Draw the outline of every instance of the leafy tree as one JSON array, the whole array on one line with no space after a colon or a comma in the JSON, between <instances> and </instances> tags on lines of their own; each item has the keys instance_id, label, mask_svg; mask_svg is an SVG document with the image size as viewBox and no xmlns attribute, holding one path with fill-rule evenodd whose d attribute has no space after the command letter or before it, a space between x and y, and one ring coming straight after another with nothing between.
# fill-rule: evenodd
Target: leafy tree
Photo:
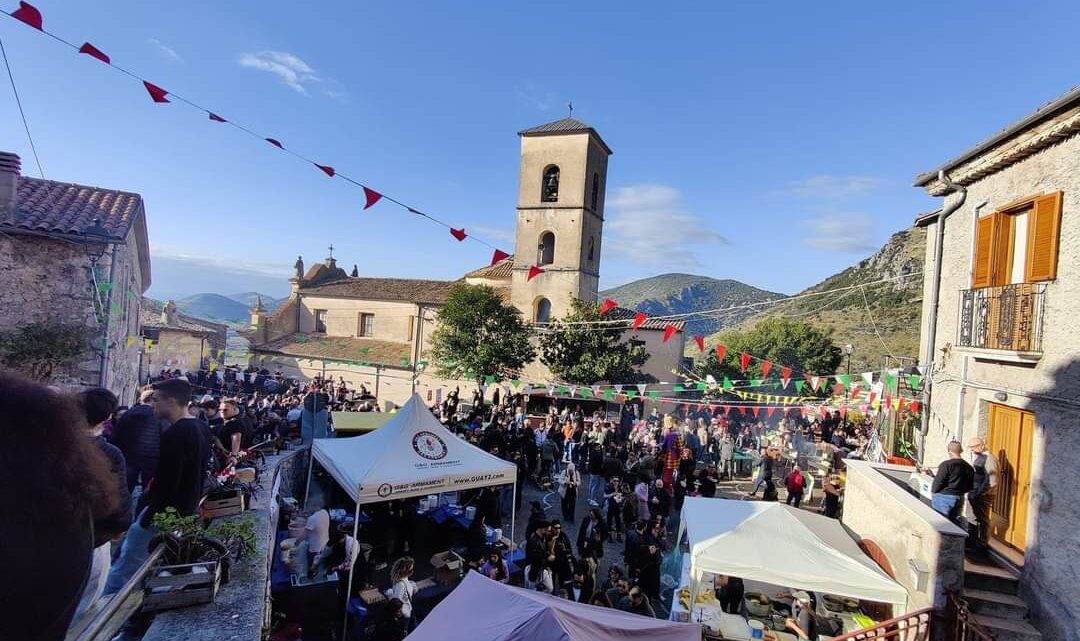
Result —
<instances>
[{"instance_id":1,"label":"leafy tree","mask_svg":"<svg viewBox=\"0 0 1080 641\"><path fill-rule=\"evenodd\" d=\"M529 329L516 308L504 304L494 289L483 285L475 286L462 283L453 287L439 313L438 325L432 335L429 355L435 363L438 375L449 378L470 378L480 382L488 375L499 381L510 378L535 358L535 351L530 342Z\"/></svg>"},{"instance_id":2,"label":"leafy tree","mask_svg":"<svg viewBox=\"0 0 1080 641\"><path fill-rule=\"evenodd\" d=\"M91 331L82 324L51 322L29 323L13 329L0 332L0 364L20 372L39 382L48 382L56 369L72 363L90 347Z\"/></svg>"},{"instance_id":3,"label":"leafy tree","mask_svg":"<svg viewBox=\"0 0 1080 641\"><path fill-rule=\"evenodd\" d=\"M718 361L715 350L710 350L705 357L697 362L695 369L700 376L712 375L719 381L726 376L732 379L762 379L762 363L755 359L750 362L744 374L740 367L740 354L744 352L770 361L774 364L769 376L779 376L780 368L786 365L796 369L793 378L798 377L802 372L825 375L834 373L842 360L842 350L833 343L828 332L810 323L779 318L767 318L748 331L729 330L716 335L717 342L727 347L723 361Z\"/></svg>"},{"instance_id":4,"label":"leafy tree","mask_svg":"<svg viewBox=\"0 0 1080 641\"><path fill-rule=\"evenodd\" d=\"M584 325L577 323L603 320L596 306L576 299L572 303L572 308L562 320L554 320L543 329L539 341L542 362L561 380L574 384L590 385L601 381L615 384L645 382L655 382L655 378L640 372L639 368L650 358L644 347L632 345L623 341L624 328L620 326Z\"/></svg>"}]
</instances>

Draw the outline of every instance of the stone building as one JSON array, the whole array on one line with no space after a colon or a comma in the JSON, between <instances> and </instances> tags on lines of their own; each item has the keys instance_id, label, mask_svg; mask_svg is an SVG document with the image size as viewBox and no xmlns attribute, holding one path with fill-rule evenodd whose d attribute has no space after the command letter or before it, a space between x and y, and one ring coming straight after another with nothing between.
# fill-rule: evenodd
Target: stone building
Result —
<instances>
[{"instance_id":1,"label":"stone building","mask_svg":"<svg viewBox=\"0 0 1080 641\"><path fill-rule=\"evenodd\" d=\"M566 315L574 298L597 303L608 157L612 152L593 128L571 117L522 131L515 255L468 273L457 281L359 277L347 275L332 256L304 271L303 260L297 260L289 298L274 314L253 308L250 336L256 363L273 364L288 375L306 377L323 374L365 384L381 398L400 404L408 398L415 377L417 390L424 394L443 388L471 389L472 382L443 380L424 371L422 363L439 311L453 283L462 282L492 286L530 322L543 323ZM667 323L650 319L639 330L627 332L627 339L644 345L652 355L642 370L660 380L669 380L682 361L684 338L681 323L675 323L679 331L666 344L661 339ZM551 374L537 362L527 367L521 378L529 382L548 381ZM619 308L611 316L629 320L633 313ZM544 272L529 280L530 267L538 267ZM349 362L326 363L326 358Z\"/></svg>"},{"instance_id":2,"label":"stone building","mask_svg":"<svg viewBox=\"0 0 1080 641\"><path fill-rule=\"evenodd\" d=\"M945 456L946 442L981 436L1001 463L1002 473L991 515L992 545L999 561L1017 570L1020 591L1031 610L1031 620L1047 638L1078 639L1080 599L1076 590L1076 560L1080 558L1080 509L1072 499L1080 491L1075 458L1080 449L1080 189L1080 89L1073 90L946 163L916 178L916 186L944 199L943 209L920 217L916 223L927 230L921 362L933 366L923 447L925 463L935 465ZM939 297L937 312L930 306L936 289ZM939 255L940 283L933 282Z\"/></svg>"},{"instance_id":3,"label":"stone building","mask_svg":"<svg viewBox=\"0 0 1080 641\"><path fill-rule=\"evenodd\" d=\"M143 354L140 379L143 380L165 369L189 372L212 366L224 356L227 343L227 325L208 321L180 313L172 300L162 304L144 297L141 303L142 336L149 344Z\"/></svg>"},{"instance_id":4,"label":"stone building","mask_svg":"<svg viewBox=\"0 0 1080 641\"><path fill-rule=\"evenodd\" d=\"M133 402L138 378L140 299L150 284L151 271L144 205L140 194L22 176L19 156L0 151L0 330L11 330L31 324L59 323L86 326L89 336L84 354L51 375L55 384L77 386L101 385L113 390L125 404Z\"/></svg>"}]
</instances>

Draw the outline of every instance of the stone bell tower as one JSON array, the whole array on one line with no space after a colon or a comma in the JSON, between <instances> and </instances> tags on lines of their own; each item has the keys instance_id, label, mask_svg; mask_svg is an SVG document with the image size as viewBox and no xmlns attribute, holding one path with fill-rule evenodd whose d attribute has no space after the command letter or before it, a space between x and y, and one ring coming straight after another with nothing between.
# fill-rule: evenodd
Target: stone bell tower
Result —
<instances>
[{"instance_id":1,"label":"stone bell tower","mask_svg":"<svg viewBox=\"0 0 1080 641\"><path fill-rule=\"evenodd\" d=\"M521 139L520 179L517 211L516 244L512 282L512 302L530 322L544 322L565 316L574 297L595 303L597 296L608 157L613 153L591 126L569 117L518 132ZM531 265L545 270L530 281L528 276Z\"/></svg>"}]
</instances>

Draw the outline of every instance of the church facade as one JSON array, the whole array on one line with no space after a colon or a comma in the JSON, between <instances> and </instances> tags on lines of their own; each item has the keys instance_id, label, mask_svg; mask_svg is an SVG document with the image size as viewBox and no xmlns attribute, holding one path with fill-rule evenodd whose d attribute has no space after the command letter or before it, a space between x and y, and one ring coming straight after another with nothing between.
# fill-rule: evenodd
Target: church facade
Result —
<instances>
[{"instance_id":1,"label":"church facade","mask_svg":"<svg viewBox=\"0 0 1080 641\"><path fill-rule=\"evenodd\" d=\"M252 311L251 326L246 333L252 344L254 364L304 379L320 375L344 378L355 385L364 384L382 400L401 405L414 390L434 401L440 389L471 389L472 381L452 381L437 377L423 361L439 310L452 286L459 282L492 286L530 322L540 324L565 316L575 298L597 303L609 148L593 128L570 117L519 132L521 150L515 255L468 273L456 281L360 277L355 266L350 276L332 256L306 270L298 258L288 300L271 315L258 304ZM665 344L661 339L666 322L648 321L637 330L627 330L626 339L645 346L651 355L642 370L660 380L670 380L681 363L685 340L680 322L676 335ZM546 368L536 361L524 370L521 379L531 383L555 382ZM616 309L609 313L615 318L632 318L630 310ZM532 265L544 272L530 280L528 274Z\"/></svg>"}]
</instances>

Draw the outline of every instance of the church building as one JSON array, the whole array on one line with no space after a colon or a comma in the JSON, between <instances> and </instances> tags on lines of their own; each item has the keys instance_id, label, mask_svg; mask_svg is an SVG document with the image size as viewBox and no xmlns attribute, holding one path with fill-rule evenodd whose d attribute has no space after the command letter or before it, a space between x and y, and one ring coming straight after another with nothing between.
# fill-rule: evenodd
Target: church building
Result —
<instances>
[{"instance_id":1,"label":"church building","mask_svg":"<svg viewBox=\"0 0 1080 641\"><path fill-rule=\"evenodd\" d=\"M492 286L530 322L540 324L565 316L575 298L596 304L598 293L608 158L612 151L591 126L570 117L520 131L521 148L515 255L468 273L457 281L360 277L358 268L347 274L332 256L306 270L299 257L288 300L272 315L256 304L247 335L251 340L255 364L304 379L320 374L365 385L382 400L402 404L414 389L425 395L439 389L471 389L473 381L450 381L437 377L424 361L428 341L437 322L438 311L454 283L462 282ZM666 343L661 340L667 321L649 320L635 331L627 327L626 340L645 346L651 357L641 369L661 381L670 380L682 361L684 339L681 322L675 324L680 330ZM544 366L536 361L522 373L521 379L531 383L556 382ZM608 313L610 318L631 320L633 311L617 308ZM530 266L542 268L545 272L529 280Z\"/></svg>"}]
</instances>

